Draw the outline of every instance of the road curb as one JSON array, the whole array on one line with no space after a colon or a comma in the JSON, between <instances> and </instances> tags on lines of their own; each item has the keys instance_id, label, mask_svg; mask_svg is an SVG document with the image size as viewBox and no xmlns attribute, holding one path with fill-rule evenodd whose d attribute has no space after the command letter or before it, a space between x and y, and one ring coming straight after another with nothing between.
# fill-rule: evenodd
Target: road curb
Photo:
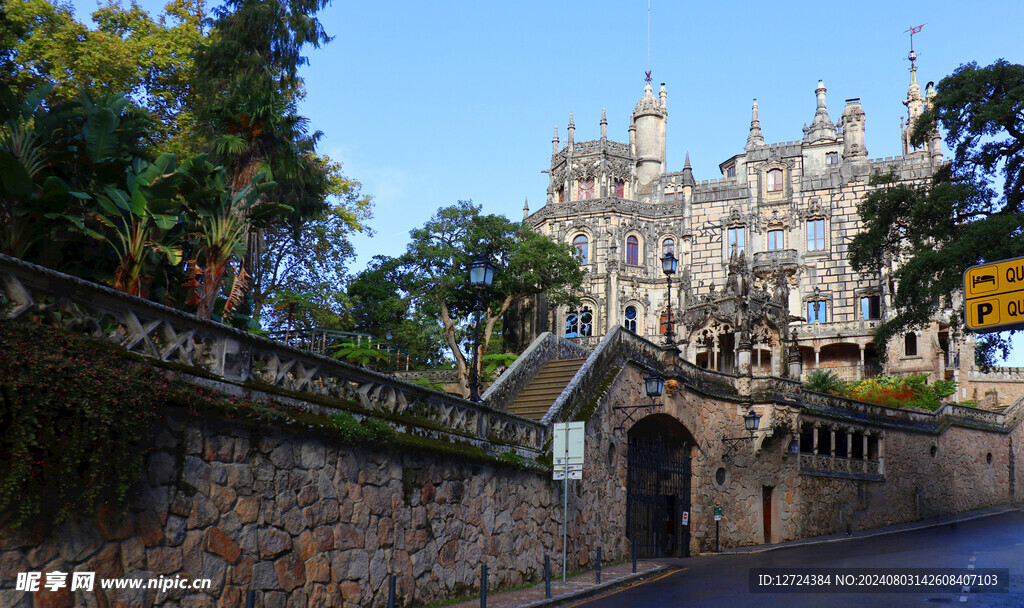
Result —
<instances>
[{"instance_id":1,"label":"road curb","mask_svg":"<svg viewBox=\"0 0 1024 608\"><path fill-rule=\"evenodd\" d=\"M662 574L673 569L667 566L661 565L641 572L632 573L581 589L567 592L549 599L545 598L520 605L516 608L546 608L560 605L564 603L585 598L622 585L640 580L649 576Z\"/></svg>"},{"instance_id":2,"label":"road curb","mask_svg":"<svg viewBox=\"0 0 1024 608\"><path fill-rule=\"evenodd\" d=\"M821 537L817 539L801 539L773 545L765 545L739 550L731 550L716 552L701 552L698 556L734 555L757 554L789 548L849 541L936 527L990 517L1016 511L1024 511L1024 506L1010 504L975 512L969 512L961 515L947 516L930 520L897 525L889 527L871 530L867 530L850 535Z\"/></svg>"}]
</instances>

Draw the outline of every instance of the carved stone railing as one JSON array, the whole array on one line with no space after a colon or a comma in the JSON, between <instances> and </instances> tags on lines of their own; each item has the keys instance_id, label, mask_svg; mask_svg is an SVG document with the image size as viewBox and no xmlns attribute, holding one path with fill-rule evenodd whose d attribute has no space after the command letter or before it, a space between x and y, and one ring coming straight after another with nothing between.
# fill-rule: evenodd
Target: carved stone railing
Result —
<instances>
[{"instance_id":1,"label":"carved stone railing","mask_svg":"<svg viewBox=\"0 0 1024 608\"><path fill-rule=\"evenodd\" d=\"M676 372L685 385L697 391L709 395L729 399L735 398L739 395L737 385L737 378L731 375L706 369L687 361L680 361Z\"/></svg>"},{"instance_id":2,"label":"carved stone railing","mask_svg":"<svg viewBox=\"0 0 1024 608\"><path fill-rule=\"evenodd\" d=\"M878 461L859 458L834 457L830 454L822 454L800 453L799 458L799 470L803 473L819 473L848 475L856 477L881 478L880 465Z\"/></svg>"},{"instance_id":3,"label":"carved stone railing","mask_svg":"<svg viewBox=\"0 0 1024 608\"><path fill-rule=\"evenodd\" d=\"M295 392L327 396L355 402L367 410L399 415L441 427L483 444L500 443L535 452L544 444L547 430L537 422L406 382L344 362L311 353L117 291L14 258L0 254L0 316L10 319L32 321L102 337L132 353L197 369L201 374L239 385L252 379L266 386Z\"/></svg>"},{"instance_id":4,"label":"carved stone railing","mask_svg":"<svg viewBox=\"0 0 1024 608\"><path fill-rule=\"evenodd\" d=\"M844 321L820 323L795 323L791 326L796 328L798 339L807 339L819 337L829 337L834 338L838 335L843 336L855 336L874 331L882 321L877 319L858 319L851 321Z\"/></svg>"},{"instance_id":5,"label":"carved stone railing","mask_svg":"<svg viewBox=\"0 0 1024 608\"><path fill-rule=\"evenodd\" d=\"M544 332L527 348L483 395L484 401L491 407L501 410L507 410L516 397L534 378L546 364L552 361L571 359L582 359L588 357L592 351L568 339L560 338L549 332Z\"/></svg>"},{"instance_id":6,"label":"carved stone railing","mask_svg":"<svg viewBox=\"0 0 1024 608\"><path fill-rule=\"evenodd\" d=\"M798 253L796 249L781 249L779 250L773 250L757 252L753 255L752 270L757 273L767 270L777 264L787 271L795 271L799 264Z\"/></svg>"}]
</instances>

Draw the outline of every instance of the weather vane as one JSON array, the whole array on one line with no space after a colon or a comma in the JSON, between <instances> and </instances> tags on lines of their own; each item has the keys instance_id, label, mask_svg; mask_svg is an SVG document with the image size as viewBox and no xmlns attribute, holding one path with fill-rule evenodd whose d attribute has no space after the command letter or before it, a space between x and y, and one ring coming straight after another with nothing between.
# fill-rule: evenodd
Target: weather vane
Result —
<instances>
[{"instance_id":1,"label":"weather vane","mask_svg":"<svg viewBox=\"0 0 1024 608\"><path fill-rule=\"evenodd\" d=\"M911 70L915 69L915 61L917 56L913 48L913 35L920 32L925 24L920 24L922 25L910 28L904 32L910 34L910 48L909 59L911 62Z\"/></svg>"},{"instance_id":2,"label":"weather vane","mask_svg":"<svg viewBox=\"0 0 1024 608\"><path fill-rule=\"evenodd\" d=\"M651 80L651 73L653 73L649 70L645 72L645 79L646 83L650 84Z\"/></svg>"}]
</instances>

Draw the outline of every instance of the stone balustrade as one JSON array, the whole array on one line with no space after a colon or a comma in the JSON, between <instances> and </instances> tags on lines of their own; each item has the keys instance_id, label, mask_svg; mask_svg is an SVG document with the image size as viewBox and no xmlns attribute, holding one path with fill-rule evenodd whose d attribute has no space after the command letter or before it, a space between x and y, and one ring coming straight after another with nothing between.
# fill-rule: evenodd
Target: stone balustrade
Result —
<instances>
[{"instance_id":1,"label":"stone balustrade","mask_svg":"<svg viewBox=\"0 0 1024 608\"><path fill-rule=\"evenodd\" d=\"M29 320L105 338L132 353L194 369L201 375L239 384L251 382L294 392L330 397L357 403L366 410L405 416L453 431L453 437L465 436L477 443L503 451L512 446L528 454L536 454L546 441L546 427L534 421L406 382L347 363L305 351L211 321L199 319L193 315L8 256L0 255L0 314L9 319Z\"/></svg>"}]
</instances>

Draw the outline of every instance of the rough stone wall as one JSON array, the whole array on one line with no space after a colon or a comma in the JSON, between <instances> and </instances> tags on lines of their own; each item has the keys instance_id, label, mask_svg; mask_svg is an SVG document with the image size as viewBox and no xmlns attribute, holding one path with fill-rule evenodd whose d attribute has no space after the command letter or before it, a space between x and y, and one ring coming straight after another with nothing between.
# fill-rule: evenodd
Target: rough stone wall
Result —
<instances>
[{"instance_id":1,"label":"rough stone wall","mask_svg":"<svg viewBox=\"0 0 1024 608\"><path fill-rule=\"evenodd\" d=\"M34 606L241 606L247 589L257 589L257 607L359 607L387 605L387 574L396 573L400 605L420 605L471 592L479 586L480 564L488 564L491 588L521 584L542 572L545 552L555 555L560 545L561 500L548 475L400 452L345 447L308 434L175 416L157 434L146 477L126 519L120 523L109 517L66 525L41 544L22 533L0 535L0 606L26 608ZM12 591L18 571L96 571L99 576L145 578L180 576L214 579L210 593L135 591L34 594ZM578 521L577 528L590 536L604 524L599 517Z\"/></svg>"},{"instance_id":2,"label":"rough stone wall","mask_svg":"<svg viewBox=\"0 0 1024 608\"><path fill-rule=\"evenodd\" d=\"M1016 497L1009 496L1011 434L1018 460L1024 435L1024 425L1017 425L1010 434L972 428L948 427L941 434L916 432L881 426L883 434L884 481L875 481L828 473L800 473L798 456L787 452L793 435L777 429L755 449L753 442L742 443L727 460L721 438L744 436L743 416L751 406L714 399L686 390L668 388L656 407L645 414L668 414L683 424L697 439L691 463L691 553L713 550L715 537L714 507L723 507L720 536L721 547L752 545L876 527L1019 501L1024 476L1015 462ZM635 404L644 392L642 371L629 364L608 391L587 426L587 472L580 486L593 503L581 508L584 522L592 515L603 517L607 525L602 536L582 537L592 546L596 541L619 552L625 551L627 437L624 413L610 409L616 405ZM771 487L771 537L764 538L763 488ZM608 446L615 445L614 466L608 466ZM726 482L719 484L714 473L724 467ZM608 534L619 540L619 545L609 544ZM763 416L766 405L753 404Z\"/></svg>"}]
</instances>

